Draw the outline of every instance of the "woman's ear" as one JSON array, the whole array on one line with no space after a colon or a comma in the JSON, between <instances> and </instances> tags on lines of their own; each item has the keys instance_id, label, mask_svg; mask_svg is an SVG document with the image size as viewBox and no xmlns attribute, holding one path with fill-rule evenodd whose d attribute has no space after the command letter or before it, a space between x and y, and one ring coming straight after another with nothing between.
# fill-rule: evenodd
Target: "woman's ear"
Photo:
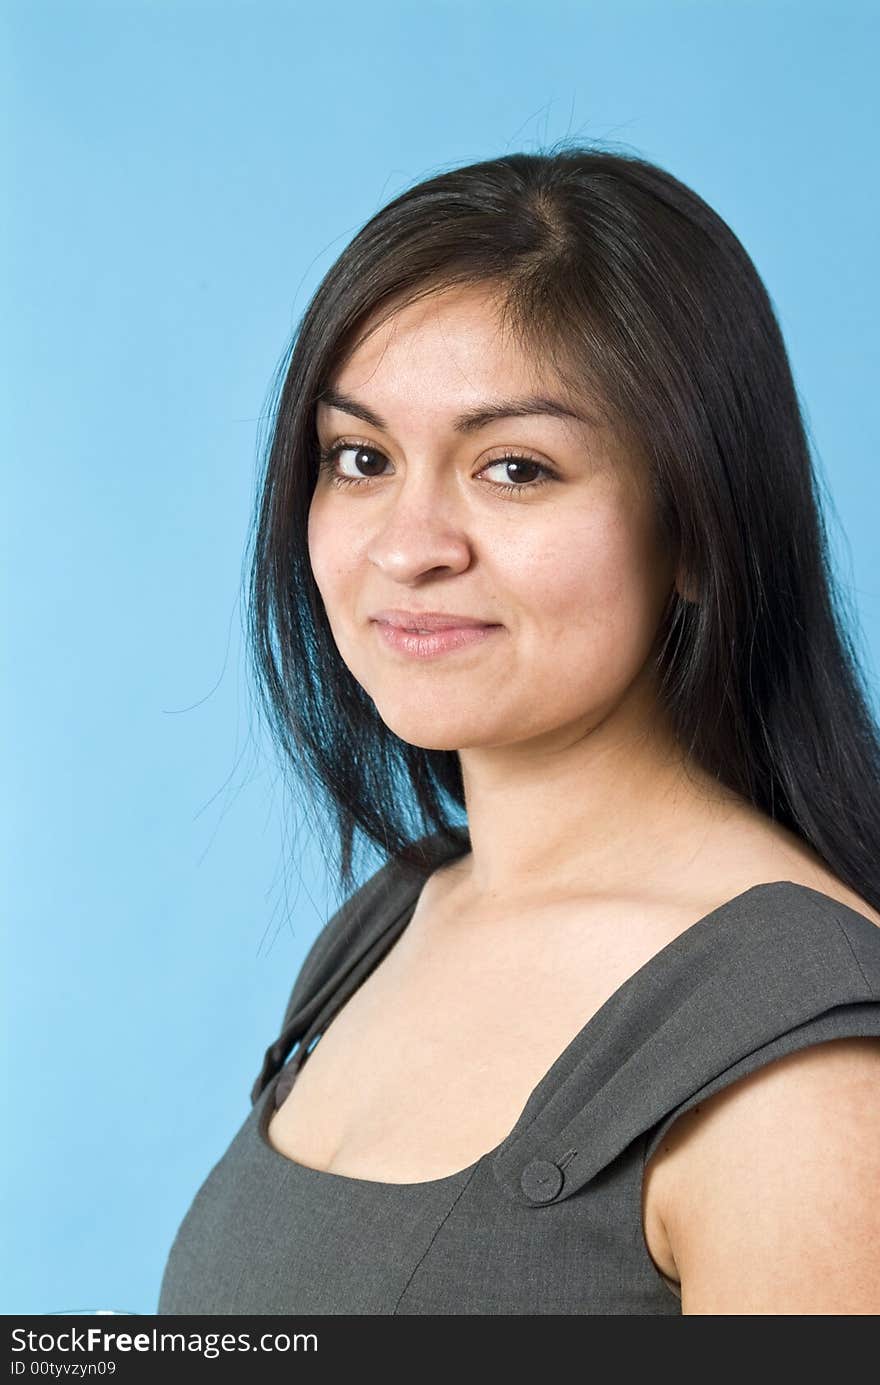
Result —
<instances>
[{"instance_id":1,"label":"woman's ear","mask_svg":"<svg viewBox=\"0 0 880 1385\"><path fill-rule=\"evenodd\" d=\"M697 593L695 584L684 570L682 566L679 566L675 579L675 588L679 598L689 604L695 604L697 601Z\"/></svg>"}]
</instances>

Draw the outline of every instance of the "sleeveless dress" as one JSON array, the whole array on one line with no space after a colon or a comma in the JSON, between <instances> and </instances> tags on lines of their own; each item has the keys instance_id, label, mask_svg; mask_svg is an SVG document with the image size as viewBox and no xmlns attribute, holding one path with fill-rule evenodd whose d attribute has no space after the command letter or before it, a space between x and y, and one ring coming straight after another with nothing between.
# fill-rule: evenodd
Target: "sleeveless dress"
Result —
<instances>
[{"instance_id":1,"label":"sleeveless dress","mask_svg":"<svg viewBox=\"0 0 880 1385\"><path fill-rule=\"evenodd\" d=\"M269 1046L250 1095L252 1109L194 1197L169 1250L157 1310L159 1314L506 1314L681 1315L681 1302L648 1255L642 1225L642 1182L645 1165L674 1119L727 1085L793 1050L843 1036L880 1036L880 928L860 913L807 886L784 880L752 887L690 926L628 978L587 1022L533 1090L509 1135L468 1167L443 1178L408 1184L387 1183L319 1171L292 1161L270 1146L266 1127L320 1033L387 952L412 917L424 877L391 861L366 880L319 933L296 978L277 1040ZM466 836L432 835L420 842L433 867L469 848Z\"/></svg>"}]
</instances>

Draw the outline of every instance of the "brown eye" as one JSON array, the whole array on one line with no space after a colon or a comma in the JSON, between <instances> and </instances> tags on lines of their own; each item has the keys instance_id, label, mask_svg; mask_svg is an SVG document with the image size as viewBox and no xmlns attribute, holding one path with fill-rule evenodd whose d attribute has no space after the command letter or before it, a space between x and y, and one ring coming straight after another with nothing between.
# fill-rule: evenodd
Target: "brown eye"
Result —
<instances>
[{"instance_id":1,"label":"brown eye","mask_svg":"<svg viewBox=\"0 0 880 1385\"><path fill-rule=\"evenodd\" d=\"M369 445L340 440L328 448L319 450L319 467L335 487L361 486L381 477L383 468L388 460L380 450ZM533 492L550 481L558 479L557 474L547 465L532 458L512 452L487 464L478 475L482 476L494 468L504 468L503 474L508 478L512 476L516 479L503 481L488 480L488 484L496 490L514 498ZM344 474L339 469L339 459L346 454L352 454L351 465L356 474Z\"/></svg>"},{"instance_id":2,"label":"brown eye","mask_svg":"<svg viewBox=\"0 0 880 1385\"><path fill-rule=\"evenodd\" d=\"M490 470L495 466L500 466L504 468L504 475L510 480L526 483L535 479L535 473L540 473L545 470L540 463L531 459L511 456L492 463L485 470ZM526 474L522 474L523 470Z\"/></svg>"},{"instance_id":3,"label":"brown eye","mask_svg":"<svg viewBox=\"0 0 880 1385\"><path fill-rule=\"evenodd\" d=\"M366 445L338 442L327 449L321 449L319 455L319 465L322 471L327 472L336 485L355 484L375 478L387 460L379 450ZM356 475L346 475L339 472L337 464L339 458L346 453L354 454L352 464L356 469Z\"/></svg>"},{"instance_id":4,"label":"brown eye","mask_svg":"<svg viewBox=\"0 0 880 1385\"><path fill-rule=\"evenodd\" d=\"M486 472L498 467L504 468L503 474L509 478L512 474L515 479L511 481L492 481L488 483L510 495L525 495L538 489L550 481L558 479L556 473L545 464L529 457L511 453L488 464L482 471Z\"/></svg>"}]
</instances>

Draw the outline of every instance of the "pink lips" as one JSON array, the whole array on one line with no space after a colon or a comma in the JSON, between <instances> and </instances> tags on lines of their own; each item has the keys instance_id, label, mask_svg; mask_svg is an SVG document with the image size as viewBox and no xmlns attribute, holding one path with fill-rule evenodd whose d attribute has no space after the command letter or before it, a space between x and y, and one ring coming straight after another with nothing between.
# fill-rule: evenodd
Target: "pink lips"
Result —
<instances>
[{"instance_id":1,"label":"pink lips","mask_svg":"<svg viewBox=\"0 0 880 1385\"><path fill-rule=\"evenodd\" d=\"M382 611L372 618L378 632L387 647L414 658L425 659L473 646L480 643L502 629L500 625L480 622L468 617L435 612ZM406 626L415 626L418 621L418 628L413 629Z\"/></svg>"},{"instance_id":2,"label":"pink lips","mask_svg":"<svg viewBox=\"0 0 880 1385\"><path fill-rule=\"evenodd\" d=\"M377 612L372 616L373 620L402 628L430 630L477 627L485 628L495 623L455 613L430 611L415 611L399 609L388 609Z\"/></svg>"}]
</instances>

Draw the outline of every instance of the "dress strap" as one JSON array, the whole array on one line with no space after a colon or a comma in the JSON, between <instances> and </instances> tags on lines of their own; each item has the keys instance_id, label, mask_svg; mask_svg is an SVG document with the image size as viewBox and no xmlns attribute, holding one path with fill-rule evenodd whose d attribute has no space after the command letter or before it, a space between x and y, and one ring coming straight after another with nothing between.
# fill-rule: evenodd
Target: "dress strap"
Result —
<instances>
[{"instance_id":1,"label":"dress strap","mask_svg":"<svg viewBox=\"0 0 880 1385\"><path fill-rule=\"evenodd\" d=\"M644 1137L646 1160L674 1120L701 1100L779 1056L834 1037L880 1036L880 928L865 916L822 893L788 880L755 886L687 929L646 963L600 1009L533 1094L514 1130L493 1158L493 1173L510 1198L525 1205L542 1206L574 1195L637 1138Z\"/></svg>"},{"instance_id":2,"label":"dress strap","mask_svg":"<svg viewBox=\"0 0 880 1385\"><path fill-rule=\"evenodd\" d=\"M348 997L388 949L410 918L426 876L391 859L370 876L343 904L318 933L301 966L285 1009L280 1036L266 1049L263 1064L249 1094L254 1105L297 1043L310 1040L333 1010ZM463 849L464 836L449 838L443 833L431 833L417 841L431 870Z\"/></svg>"}]
</instances>

